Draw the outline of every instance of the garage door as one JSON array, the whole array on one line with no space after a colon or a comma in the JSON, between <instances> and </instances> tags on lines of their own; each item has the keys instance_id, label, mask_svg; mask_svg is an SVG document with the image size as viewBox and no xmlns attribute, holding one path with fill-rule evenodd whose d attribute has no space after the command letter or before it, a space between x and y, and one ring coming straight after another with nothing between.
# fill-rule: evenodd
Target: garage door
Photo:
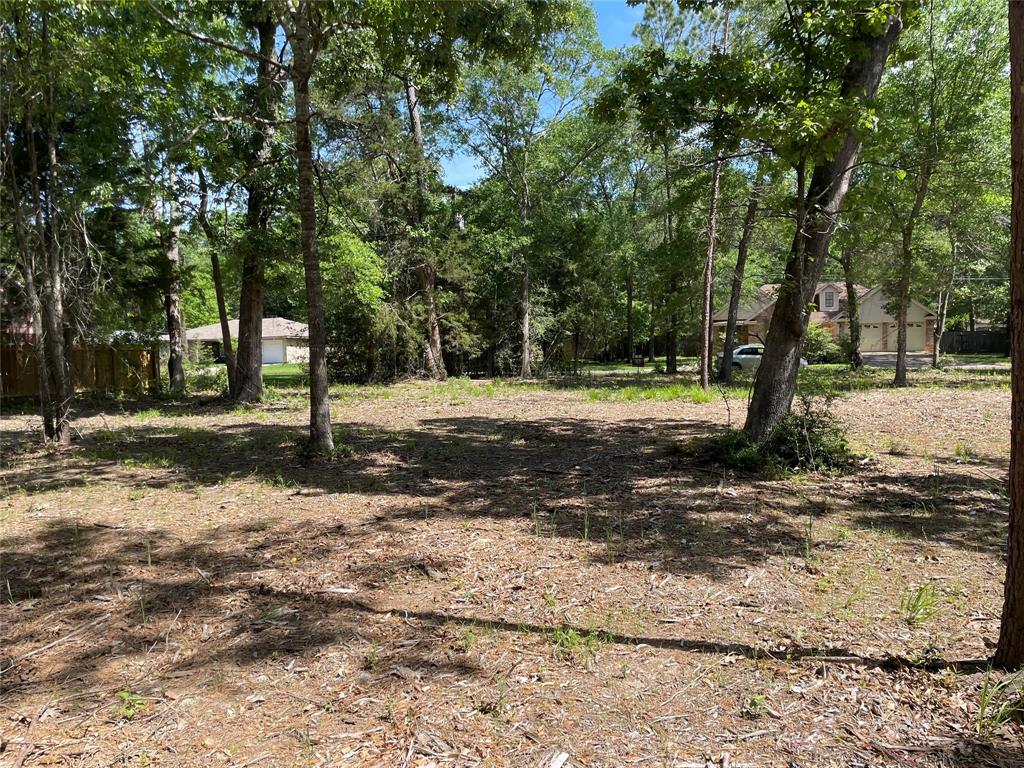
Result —
<instances>
[{"instance_id":1,"label":"garage door","mask_svg":"<svg viewBox=\"0 0 1024 768\"><path fill-rule=\"evenodd\" d=\"M285 362L285 349L283 340L266 340L262 342L262 364L273 364Z\"/></svg>"},{"instance_id":2,"label":"garage door","mask_svg":"<svg viewBox=\"0 0 1024 768\"><path fill-rule=\"evenodd\" d=\"M925 328L923 323L909 323L907 327L907 350L911 352L917 352L924 351L925 347Z\"/></svg>"},{"instance_id":3,"label":"garage door","mask_svg":"<svg viewBox=\"0 0 1024 768\"><path fill-rule=\"evenodd\" d=\"M860 348L862 352L873 352L884 351L882 341L882 328L881 324L863 324L861 330L861 341Z\"/></svg>"}]
</instances>

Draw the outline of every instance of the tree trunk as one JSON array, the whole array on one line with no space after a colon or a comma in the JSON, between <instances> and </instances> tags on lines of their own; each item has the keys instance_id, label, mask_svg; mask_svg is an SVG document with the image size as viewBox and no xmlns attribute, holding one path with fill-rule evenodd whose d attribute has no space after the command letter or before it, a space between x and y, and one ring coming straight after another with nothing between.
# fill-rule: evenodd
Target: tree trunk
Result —
<instances>
[{"instance_id":1,"label":"tree trunk","mask_svg":"<svg viewBox=\"0 0 1024 768\"><path fill-rule=\"evenodd\" d=\"M844 279L847 296L846 313L848 320L848 351L851 370L859 370L863 365L863 358L860 350L861 330L859 299L853 272L853 255L851 250L846 249L839 259L844 272Z\"/></svg>"},{"instance_id":2,"label":"tree trunk","mask_svg":"<svg viewBox=\"0 0 1024 768\"><path fill-rule=\"evenodd\" d=\"M940 292L938 299L938 309L933 329L933 338L932 365L933 369L939 369L941 361L941 342L944 332L945 324L948 312L948 306L952 288L951 284L947 284Z\"/></svg>"},{"instance_id":3,"label":"tree trunk","mask_svg":"<svg viewBox=\"0 0 1024 768\"><path fill-rule=\"evenodd\" d=\"M51 376L47 357L44 347L44 329L41 304L32 271L34 267L30 259L25 266L26 292L33 320L34 342L32 346L37 367L37 374L44 441L56 439L57 414L51 390Z\"/></svg>"},{"instance_id":4,"label":"tree trunk","mask_svg":"<svg viewBox=\"0 0 1024 768\"><path fill-rule=\"evenodd\" d=\"M292 73L295 107L295 151L297 160L301 241L305 281L309 334L310 421L310 444L313 451L320 454L329 454L334 448L330 417L327 370L325 355L326 339L320 264L318 252L314 178L310 124L311 115L309 85L314 62L315 50L310 31L311 0L299 0L294 13L294 27L291 38L293 54Z\"/></svg>"},{"instance_id":5,"label":"tree trunk","mask_svg":"<svg viewBox=\"0 0 1024 768\"><path fill-rule=\"evenodd\" d=\"M678 318L677 313L673 310L669 317L669 327L666 333L666 364L665 369L667 374L674 374L678 373ZM670 290L674 297L677 290L677 286L674 280L670 285Z\"/></svg>"},{"instance_id":6,"label":"tree trunk","mask_svg":"<svg viewBox=\"0 0 1024 768\"><path fill-rule=\"evenodd\" d=\"M1007 559L1001 627L994 662L999 667L1014 669L1024 666L1024 2L1009 2L1011 80L1011 186L1012 190L1010 267L1011 289L1012 406L1009 481L1009 517Z\"/></svg>"},{"instance_id":7,"label":"tree trunk","mask_svg":"<svg viewBox=\"0 0 1024 768\"><path fill-rule=\"evenodd\" d=\"M4 166L10 169L10 175L13 229L20 259L20 266L25 284L25 293L33 325L33 355L36 361L40 410L44 442L53 439L55 434L54 406L50 389L50 376L43 344L44 332L41 303L36 285L36 262L32 246L22 218L21 207L22 188L17 177L15 162L5 162ZM10 158L12 149L8 124L5 119L0 125L0 138L6 158Z\"/></svg>"},{"instance_id":8,"label":"tree trunk","mask_svg":"<svg viewBox=\"0 0 1024 768\"><path fill-rule=\"evenodd\" d=\"M579 354L580 330L578 326L574 329L573 340L573 367L572 372L574 377L579 375Z\"/></svg>"},{"instance_id":9,"label":"tree trunk","mask_svg":"<svg viewBox=\"0 0 1024 768\"><path fill-rule=\"evenodd\" d=\"M40 411L42 421L44 442L54 439L55 434L55 420L54 405L50 391L50 375L43 345L44 332L41 303L35 280L35 261L21 216L20 205L21 190L16 175L14 162L4 163L11 170L12 214L13 228L20 258L20 265L25 285L25 293L33 325L33 352L36 362ZM3 142L5 156L9 158L11 149L6 125L1 125L0 130L0 138Z\"/></svg>"},{"instance_id":10,"label":"tree trunk","mask_svg":"<svg viewBox=\"0 0 1024 768\"><path fill-rule=\"evenodd\" d=\"M220 324L224 354L229 384L229 391L235 391L235 358L226 306L219 256L220 239L207 218L208 204L208 188L204 173L201 168L198 172L200 194L200 202L197 215L197 219L207 239L210 249L211 267Z\"/></svg>"},{"instance_id":11,"label":"tree trunk","mask_svg":"<svg viewBox=\"0 0 1024 768\"><path fill-rule=\"evenodd\" d=\"M649 325L647 351L648 361L653 364L655 361L655 327L654 329L655 313L654 309L655 303L655 298L652 294L648 321Z\"/></svg>"},{"instance_id":12,"label":"tree trunk","mask_svg":"<svg viewBox=\"0 0 1024 768\"><path fill-rule=\"evenodd\" d=\"M737 258L732 281L728 314L724 338L722 363L719 372L721 382L730 383L732 374L733 352L746 263L748 256L761 195L764 188L761 168L759 167L746 209L742 228L742 232L737 251Z\"/></svg>"},{"instance_id":13,"label":"tree trunk","mask_svg":"<svg viewBox=\"0 0 1024 768\"><path fill-rule=\"evenodd\" d=\"M895 375L893 385L899 387L907 387L907 319L910 302L910 284L913 267L913 235L928 192L931 173L931 161L927 158L922 164L918 178L918 184L912 208L902 229L900 269L897 296L898 305L897 312L897 354Z\"/></svg>"},{"instance_id":14,"label":"tree trunk","mask_svg":"<svg viewBox=\"0 0 1024 768\"><path fill-rule=\"evenodd\" d=\"M436 297L436 271L426 252L422 231L426 222L427 188L425 170L425 149L418 97L418 89L411 80L404 80L406 101L411 130L417 155L415 172L417 193L411 217L414 227L419 231L415 239L418 246L414 257L419 263L417 271L427 310L427 344L426 355L428 372L431 378L445 381L447 374L444 363Z\"/></svg>"},{"instance_id":15,"label":"tree trunk","mask_svg":"<svg viewBox=\"0 0 1024 768\"><path fill-rule=\"evenodd\" d=\"M631 363L634 351L633 312L633 273L631 264L627 269L626 279L627 301L627 362Z\"/></svg>"},{"instance_id":16,"label":"tree trunk","mask_svg":"<svg viewBox=\"0 0 1024 768\"><path fill-rule=\"evenodd\" d=\"M665 240L671 275L669 282L668 299L671 307L669 317L669 326L666 336L666 373L675 375L678 371L677 351L678 343L678 316L674 305L678 288L678 282L675 273L675 265L671 263L673 258L672 249L674 238L674 223L671 209L672 193L671 175L669 161L669 148L667 141L662 144L664 167L665 197Z\"/></svg>"},{"instance_id":17,"label":"tree trunk","mask_svg":"<svg viewBox=\"0 0 1024 768\"><path fill-rule=\"evenodd\" d=\"M712 168L711 191L707 226L708 244L703 273L700 356L699 363L699 384L706 391L710 385L711 362L713 351L713 327L712 310L713 276L717 235L717 219L721 171L724 160L720 151Z\"/></svg>"},{"instance_id":18,"label":"tree trunk","mask_svg":"<svg viewBox=\"0 0 1024 768\"><path fill-rule=\"evenodd\" d=\"M168 364L170 391L180 396L185 390L184 360L187 354L185 332L181 304L180 232L181 226L177 194L175 190L177 175L172 164L169 171L169 182L171 189L168 235L165 245L166 268L165 283L165 310L169 349Z\"/></svg>"},{"instance_id":19,"label":"tree trunk","mask_svg":"<svg viewBox=\"0 0 1024 768\"><path fill-rule=\"evenodd\" d=\"M34 136L35 131L31 117L26 116L26 126L37 245L43 267L42 274L42 297L40 314L42 335L36 342L42 346L47 362L49 377L48 390L53 421L52 438L56 444L65 445L70 444L70 407L73 395L70 366L64 340L64 313L63 260L57 237L58 223L53 220L57 206L51 205L58 186L56 152L52 125L48 138L48 160L50 167L47 192L51 203L50 219L44 222L40 176L37 164Z\"/></svg>"},{"instance_id":20,"label":"tree trunk","mask_svg":"<svg viewBox=\"0 0 1024 768\"><path fill-rule=\"evenodd\" d=\"M790 410L795 393L802 345L809 318L806 308L812 300L823 270L840 207L848 191L852 170L861 149L860 132L850 127L841 146L832 158L815 165L809 187L804 190L802 165L798 171L799 187L797 227L766 341L764 355L756 376L744 430L756 444L763 443ZM849 62L844 79L843 95L870 99L875 96L889 50L902 28L902 19L897 14L882 36L866 40L863 52Z\"/></svg>"},{"instance_id":21,"label":"tree trunk","mask_svg":"<svg viewBox=\"0 0 1024 768\"><path fill-rule=\"evenodd\" d=\"M941 361L941 342L948 313L948 307L956 274L957 243L950 229L951 253L951 259L944 283L939 292L937 308L937 314L933 329L932 367L938 369Z\"/></svg>"},{"instance_id":22,"label":"tree trunk","mask_svg":"<svg viewBox=\"0 0 1024 768\"><path fill-rule=\"evenodd\" d=\"M54 336L50 344L54 360L51 364L51 373L55 376L54 385L58 398L54 408L54 441L62 445L70 444L71 436L70 410L74 394L71 327L66 321L65 263L61 236L62 228L60 220L64 213L61 208L61 171L56 147L59 134L53 96L53 82L51 78L47 88L47 150L49 175L47 183L47 198L50 209L49 218L50 244L49 242L51 299L52 305L48 308L51 319L51 332ZM50 48L49 39L48 11L44 11L43 27L44 54L49 60Z\"/></svg>"},{"instance_id":23,"label":"tree trunk","mask_svg":"<svg viewBox=\"0 0 1024 768\"><path fill-rule=\"evenodd\" d=\"M270 216L270 200L260 167L270 161L276 130L273 120L282 92L275 47L277 23L268 19L253 24L258 36L260 56L257 66L256 86L252 106L253 114L262 121L255 128L247 162L247 180L246 235L243 246L235 379L231 396L242 402L257 401L262 397L262 335L266 234Z\"/></svg>"},{"instance_id":24,"label":"tree trunk","mask_svg":"<svg viewBox=\"0 0 1024 768\"><path fill-rule=\"evenodd\" d=\"M417 271L419 275L421 287L427 307L427 348L426 353L428 372L431 378L441 381L447 380L447 372L444 361L441 334L438 316L436 297L436 273L432 265L424 264Z\"/></svg>"},{"instance_id":25,"label":"tree trunk","mask_svg":"<svg viewBox=\"0 0 1024 768\"><path fill-rule=\"evenodd\" d=\"M530 341L530 276L528 267L524 272L522 282L521 305L521 365L520 376L527 379L532 375Z\"/></svg>"},{"instance_id":26,"label":"tree trunk","mask_svg":"<svg viewBox=\"0 0 1024 768\"><path fill-rule=\"evenodd\" d=\"M264 270L263 255L256 249L260 247L247 237L243 247L239 316L235 372L231 393L234 398L243 402L255 402L261 399L263 390L262 375L262 333L264 288Z\"/></svg>"}]
</instances>

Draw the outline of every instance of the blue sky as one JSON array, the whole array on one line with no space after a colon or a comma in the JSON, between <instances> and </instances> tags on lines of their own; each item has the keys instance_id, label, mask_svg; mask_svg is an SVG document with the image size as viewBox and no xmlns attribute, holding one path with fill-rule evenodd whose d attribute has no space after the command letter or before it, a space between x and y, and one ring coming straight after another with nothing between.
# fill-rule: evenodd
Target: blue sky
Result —
<instances>
[{"instance_id":1,"label":"blue sky","mask_svg":"<svg viewBox=\"0 0 1024 768\"><path fill-rule=\"evenodd\" d=\"M631 7L627 5L626 0L591 0L595 13L599 36L606 48L618 48L633 43L632 32L635 26L643 18L643 6ZM441 159L446 184L462 188L470 186L479 179L483 172L478 166L476 160L469 154L457 152L451 157Z\"/></svg>"},{"instance_id":2,"label":"blue sky","mask_svg":"<svg viewBox=\"0 0 1024 768\"><path fill-rule=\"evenodd\" d=\"M598 31L602 41L607 48L616 48L634 43L632 32L634 28L643 18L644 9L642 5L633 7L628 6L625 0L592 0L597 22Z\"/></svg>"}]
</instances>

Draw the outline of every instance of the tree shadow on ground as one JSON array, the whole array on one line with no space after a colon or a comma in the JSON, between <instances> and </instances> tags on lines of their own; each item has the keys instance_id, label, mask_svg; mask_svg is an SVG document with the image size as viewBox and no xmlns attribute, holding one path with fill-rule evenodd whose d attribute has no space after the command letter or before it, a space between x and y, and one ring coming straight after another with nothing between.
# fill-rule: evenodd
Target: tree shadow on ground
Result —
<instances>
[{"instance_id":1,"label":"tree shadow on ground","mask_svg":"<svg viewBox=\"0 0 1024 768\"><path fill-rule=\"evenodd\" d=\"M400 663L424 677L443 672L471 676L478 671L464 650L460 653L454 640L466 629L483 629L549 638L556 629L571 629L585 637L596 629L564 622L546 625L497 617L473 610L450 612L396 603L379 575L389 567L385 561L368 570L350 568L341 587L330 557L375 541L373 527L332 536L330 525L290 524L259 531L244 527L220 527L202 541L181 541L166 530L79 524L65 519L51 521L30 536L0 540L5 601L0 609L0 647L21 650L17 655L0 656L0 689L13 696L21 690L57 687L90 688L105 663L128 657L143 660L181 634L191 634L187 651L180 646L171 664L160 664L156 673L210 670L226 663L244 665L279 655L310 657L326 646L373 643L375 620L390 620L402 633L388 643L392 651L373 665L388 668ZM896 656L868 657L840 647L814 647L789 644L774 646L685 636L667 629L668 635L639 635L600 630L600 642L750 659L854 665L881 669L978 670L987 662L975 660L912 661ZM392 563L423 570L422 579L443 562ZM283 565L298 552L302 561L324 564L313 569ZM52 649L44 668L36 668L41 654ZM41 619L46 620L45 636L39 637Z\"/></svg>"},{"instance_id":2,"label":"tree shadow on ground","mask_svg":"<svg viewBox=\"0 0 1024 768\"><path fill-rule=\"evenodd\" d=\"M426 418L414 429L388 430L362 423L335 427L336 457L328 462L303 456L304 428L255 421L214 428L130 423L89 433L69 458L56 456L4 473L8 486L34 493L110 482L156 488L214 486L230 478L248 478L307 495L347 493L418 498L419 502L388 513L392 523L423 516L520 518L539 533L603 544L607 558L655 560L668 571L712 573L762 560L771 553L799 551L804 543L803 519L829 513L830 477L795 495L789 483L745 478L737 493L731 473L687 463L666 449L675 443L708 436L722 425L702 420L604 422L556 417L524 420L477 417ZM856 526L969 549L996 552L1002 548L1005 519L1002 482L993 472L1006 473L994 463L982 476L969 466L945 465L929 475L897 473L870 466L845 477L837 495L851 508ZM272 418L274 412L256 411L253 417Z\"/></svg>"},{"instance_id":3,"label":"tree shadow on ground","mask_svg":"<svg viewBox=\"0 0 1024 768\"><path fill-rule=\"evenodd\" d=\"M720 427L704 421L602 423L558 418L522 421L467 417L424 420L417 430L386 431L363 424L336 428L337 459L328 462L302 458L302 429L253 422L217 429L130 424L115 430L97 430L80 445L74 458L7 473L7 483L33 493L113 482L153 488L217 485L227 477L255 479L306 495L349 493L417 498L417 502L389 512L383 526L425 516L519 518L536 532L605 547L600 559L654 559L667 571L726 574L735 566L763 560L771 552L799 550L802 540L799 526L764 505L763 500L723 494L724 473L680 466L664 448L669 440L690 438ZM785 490L765 485L784 504Z\"/></svg>"},{"instance_id":4,"label":"tree shadow on ground","mask_svg":"<svg viewBox=\"0 0 1024 768\"><path fill-rule=\"evenodd\" d=\"M855 478L855 485L846 496L846 502L854 508L852 523L861 528L883 531L897 537L937 543L999 555L1005 548L1008 507L1006 493L1007 462L1001 460L975 461L970 465L949 461L934 461L932 472L925 474L900 473L875 470L859 473Z\"/></svg>"},{"instance_id":5,"label":"tree shadow on ground","mask_svg":"<svg viewBox=\"0 0 1024 768\"><path fill-rule=\"evenodd\" d=\"M358 525L336 519L222 526L186 541L170 530L103 522L84 524L69 516L51 519L32 532L0 541L0 647L18 651L0 659L0 686L13 698L54 687L86 690L99 685L103 668L117 658L145 661L156 647L172 658L147 669L138 679L159 680L170 674L208 675L225 665L248 666L281 657L311 659L327 648L355 648L366 663L349 671L367 676L384 693L407 673L424 680L472 679L484 674L458 639L473 627L546 639L560 626L585 635L593 626L515 621L473 605L457 613L401 602L383 586L395 579L431 579L454 565L431 556L382 553L339 572L330 565L345 551L373 551L381 534L400 536L413 521L447 518L519 519L524 529L592 549L596 559L640 561L659 571L717 578L805 545L804 519L832 514L826 486L841 481L858 526L900 530L902 535L993 552L1001 545L1004 517L974 507L999 503L998 481L982 481L966 466L945 466L937 483L927 476L904 476L869 467L846 479L820 478L799 498L789 483L752 480L737 486L729 473L687 465L665 448L673 441L704 437L722 425L700 420L603 422L559 417L526 420L467 417L422 420L415 429L385 430L365 423L337 427L338 456L330 462L304 459L301 444L305 428L264 422L267 411L257 411L253 421L215 428L131 423L87 434L73 454L52 456L6 473L7 483L33 492L107 484L170 489L215 486L229 476L267 483L277 493L316 498L332 494L356 493L396 500ZM846 664L883 669L976 669L985 662L931 659L919 666L897 656L862 656L843 648L733 641L678 633L668 626L664 634L601 632L602 642L800 664ZM955 750L944 757L949 765L982 765L959 759ZM384 632L388 639L371 665L369 655ZM920 501L935 496L936 505L921 511ZM138 680L120 683L131 691Z\"/></svg>"}]
</instances>

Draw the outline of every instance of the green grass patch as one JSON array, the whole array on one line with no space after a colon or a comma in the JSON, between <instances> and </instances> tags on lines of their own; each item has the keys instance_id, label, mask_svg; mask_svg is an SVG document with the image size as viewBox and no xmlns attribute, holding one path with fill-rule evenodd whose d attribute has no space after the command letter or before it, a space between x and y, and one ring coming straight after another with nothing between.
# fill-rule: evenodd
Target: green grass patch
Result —
<instances>
[{"instance_id":1,"label":"green grass patch","mask_svg":"<svg viewBox=\"0 0 1024 768\"><path fill-rule=\"evenodd\" d=\"M991 365L1003 365L1007 364L1011 361L1007 355L990 353L986 354L981 353L975 354L947 354L940 356L940 365L963 365L968 364Z\"/></svg>"},{"instance_id":2,"label":"green grass patch","mask_svg":"<svg viewBox=\"0 0 1024 768\"><path fill-rule=\"evenodd\" d=\"M423 389L422 399L442 398L457 399L463 397L489 397L505 396L523 392L539 391L547 388L543 382L527 381L522 381L514 379L492 379L480 381L462 377L453 377L441 382L434 382L429 384Z\"/></svg>"},{"instance_id":3,"label":"green grass patch","mask_svg":"<svg viewBox=\"0 0 1024 768\"><path fill-rule=\"evenodd\" d=\"M664 372L668 359L664 356L658 356L651 362L646 357L643 366L636 366L627 361L620 360L603 363L588 361L580 361L579 368L583 374L592 373L604 374L609 373L655 374ZM678 356L676 365L681 368L697 365L697 358Z\"/></svg>"},{"instance_id":4,"label":"green grass patch","mask_svg":"<svg viewBox=\"0 0 1024 768\"><path fill-rule=\"evenodd\" d=\"M582 661L588 661L595 656L605 638L601 633L594 631L581 631L563 624L552 631L552 641L555 658Z\"/></svg>"},{"instance_id":5,"label":"green grass patch","mask_svg":"<svg viewBox=\"0 0 1024 768\"><path fill-rule=\"evenodd\" d=\"M587 399L595 401L664 401L683 400L694 403L707 403L721 397L720 391L714 387L706 391L696 384L687 382L665 384L657 381L647 383L618 386L585 387L582 391ZM743 387L731 386L724 390L731 396L743 396L747 390Z\"/></svg>"},{"instance_id":6,"label":"green grass patch","mask_svg":"<svg viewBox=\"0 0 1024 768\"><path fill-rule=\"evenodd\" d=\"M283 363L279 364L270 364L262 366L262 377L264 384L273 386L304 385L308 383L308 365L297 363Z\"/></svg>"},{"instance_id":7,"label":"green grass patch","mask_svg":"<svg viewBox=\"0 0 1024 768\"><path fill-rule=\"evenodd\" d=\"M865 367L853 372L846 364L823 364L810 366L801 370L799 376L800 389L812 395L862 391L892 387L893 370ZM929 368L908 371L908 381L911 387L930 388L987 389L1005 389L1009 387L1010 373L1005 370L962 370L950 368L937 370Z\"/></svg>"}]
</instances>

